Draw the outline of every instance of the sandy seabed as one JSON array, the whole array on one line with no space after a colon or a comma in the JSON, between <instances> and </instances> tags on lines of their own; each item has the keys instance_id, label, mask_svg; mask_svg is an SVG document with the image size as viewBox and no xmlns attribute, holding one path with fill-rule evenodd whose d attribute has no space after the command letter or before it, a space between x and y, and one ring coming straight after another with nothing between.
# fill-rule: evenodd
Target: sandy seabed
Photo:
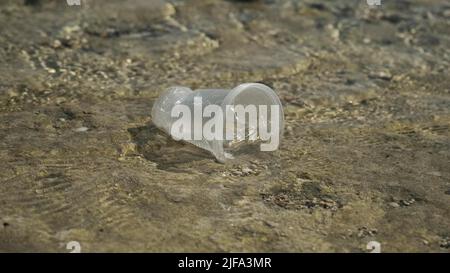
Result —
<instances>
[{"instance_id":1,"label":"sandy seabed","mask_svg":"<svg viewBox=\"0 0 450 273\"><path fill-rule=\"evenodd\" d=\"M363 0L332 1L263 0L259 1L194 0L190 1L83 1L81 6L69 6L63 1L18 1L0 0L0 252L65 252L68 241L79 241L83 252L229 251L240 252L367 252L366 245L371 241L380 242L382 252L449 252L450 242L450 96L449 72L450 50L450 6L448 1L383 1L380 7L371 7ZM194 88L231 88L243 82L262 82L276 91L284 106L286 128L279 152L264 155L246 154L221 165L209 154L190 145L175 141L153 126L150 113L154 100L170 85L182 85Z\"/></svg>"}]
</instances>

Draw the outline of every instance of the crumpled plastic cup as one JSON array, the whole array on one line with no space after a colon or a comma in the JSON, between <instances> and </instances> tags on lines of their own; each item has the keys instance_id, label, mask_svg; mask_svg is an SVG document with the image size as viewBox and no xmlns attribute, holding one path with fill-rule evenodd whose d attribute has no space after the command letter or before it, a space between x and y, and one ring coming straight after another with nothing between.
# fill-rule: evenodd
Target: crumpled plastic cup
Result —
<instances>
[{"instance_id":1,"label":"crumpled plastic cup","mask_svg":"<svg viewBox=\"0 0 450 273\"><path fill-rule=\"evenodd\" d=\"M284 113L280 100L274 91L269 87L263 84L257 83L244 83L230 90L226 89L199 89L194 91L189 88L180 86L169 87L155 102L152 109L152 120L155 125L173 137L174 139L179 140L180 136L173 133L172 126L180 117L171 113L176 105L186 105L194 113L195 104L201 97L201 103L202 111L209 105L219 105L223 112L223 126L224 130L222 139L188 139L182 139L185 141L210 152L214 155L219 162L224 162L228 159L234 159L233 152L236 146L242 147L242 144L250 143L247 138L251 135L258 132L258 126L262 125L277 129L276 135L278 142L274 150L278 149L279 143L283 134L284 122ZM233 132L234 136L233 140L227 140L226 137L228 127L226 123L232 122L233 123L245 122L242 118L238 121L238 116L235 112L237 107L226 107L231 106L241 105L245 107L249 105L266 106L269 110L266 115L261 116L262 112L258 112L258 121L257 126L250 127L246 125L245 135L235 127ZM192 121L191 128L187 128L187 134L193 135L200 128L195 126ZM203 125L212 117L202 117ZM276 111L278 111L277 115L271 116ZM225 117L232 117L231 121ZM272 109L271 106L278 106ZM264 123L259 123L260 119ZM275 128L275 123L278 123ZM193 114L191 118L193 121Z\"/></svg>"}]
</instances>

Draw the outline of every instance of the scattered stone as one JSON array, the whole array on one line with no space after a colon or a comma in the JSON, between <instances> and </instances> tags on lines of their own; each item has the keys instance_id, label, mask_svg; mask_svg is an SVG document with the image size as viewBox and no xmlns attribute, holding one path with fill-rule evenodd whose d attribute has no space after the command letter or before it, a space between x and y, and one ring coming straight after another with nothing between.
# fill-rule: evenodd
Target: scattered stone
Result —
<instances>
[{"instance_id":1,"label":"scattered stone","mask_svg":"<svg viewBox=\"0 0 450 273\"><path fill-rule=\"evenodd\" d=\"M310 197L310 193L306 193L302 191L298 192L283 191L278 193L270 194L262 194L262 197L265 202L271 204L281 207L285 209L291 209L298 210L307 209L311 210L320 208L335 211L342 207L342 204L338 201L328 197L323 196L319 193L317 197L311 196Z\"/></svg>"},{"instance_id":2,"label":"scattered stone","mask_svg":"<svg viewBox=\"0 0 450 273\"><path fill-rule=\"evenodd\" d=\"M236 176L241 176L242 174L243 173L239 170L231 170L231 173Z\"/></svg>"},{"instance_id":3,"label":"scattered stone","mask_svg":"<svg viewBox=\"0 0 450 273\"><path fill-rule=\"evenodd\" d=\"M393 208L397 208L401 206L396 202L390 202L389 205L390 206Z\"/></svg>"},{"instance_id":4,"label":"scattered stone","mask_svg":"<svg viewBox=\"0 0 450 273\"><path fill-rule=\"evenodd\" d=\"M61 47L62 46L62 42L61 41L57 39L56 41L55 39L51 45L52 47L56 49Z\"/></svg>"},{"instance_id":5,"label":"scattered stone","mask_svg":"<svg viewBox=\"0 0 450 273\"><path fill-rule=\"evenodd\" d=\"M412 198L408 200L402 200L400 201L401 205L405 206L409 206L415 203L417 201L413 198Z\"/></svg>"},{"instance_id":6,"label":"scattered stone","mask_svg":"<svg viewBox=\"0 0 450 273\"><path fill-rule=\"evenodd\" d=\"M450 247L450 237L445 237L447 238L443 238L439 243L440 247L442 248L449 249Z\"/></svg>"},{"instance_id":7,"label":"scattered stone","mask_svg":"<svg viewBox=\"0 0 450 273\"><path fill-rule=\"evenodd\" d=\"M287 127L286 125L286 134L289 135L293 135L293 130L292 126L288 125Z\"/></svg>"},{"instance_id":8,"label":"scattered stone","mask_svg":"<svg viewBox=\"0 0 450 273\"><path fill-rule=\"evenodd\" d=\"M80 127L73 130L76 132L85 132L89 130L89 128L85 127Z\"/></svg>"},{"instance_id":9,"label":"scattered stone","mask_svg":"<svg viewBox=\"0 0 450 273\"><path fill-rule=\"evenodd\" d=\"M55 99L55 103L58 104L58 105L63 103L66 102L66 98L62 97L58 97Z\"/></svg>"},{"instance_id":10,"label":"scattered stone","mask_svg":"<svg viewBox=\"0 0 450 273\"><path fill-rule=\"evenodd\" d=\"M247 175L253 173L253 170L249 169L251 168L246 167L245 166L242 170L243 173Z\"/></svg>"},{"instance_id":11,"label":"scattered stone","mask_svg":"<svg viewBox=\"0 0 450 273\"><path fill-rule=\"evenodd\" d=\"M379 79L389 81L392 79L392 76L390 72L386 71L377 71L379 72L374 72L369 74L369 77L375 79Z\"/></svg>"},{"instance_id":12,"label":"scattered stone","mask_svg":"<svg viewBox=\"0 0 450 273\"><path fill-rule=\"evenodd\" d=\"M256 164L252 163L251 165L247 166L237 166L230 170L229 173L230 175L235 176L244 176L255 175L259 174L260 171L257 169L258 167Z\"/></svg>"},{"instance_id":13,"label":"scattered stone","mask_svg":"<svg viewBox=\"0 0 450 273\"><path fill-rule=\"evenodd\" d=\"M327 25L326 27L328 30L330 34L330 36L333 40L338 41L340 36L340 32L339 29L336 28L331 24Z\"/></svg>"},{"instance_id":14,"label":"scattered stone","mask_svg":"<svg viewBox=\"0 0 450 273\"><path fill-rule=\"evenodd\" d=\"M374 228L369 228L364 226L359 228L358 227L358 231L357 235L359 238L363 238L369 236L373 236L377 234L378 232L378 230Z\"/></svg>"}]
</instances>

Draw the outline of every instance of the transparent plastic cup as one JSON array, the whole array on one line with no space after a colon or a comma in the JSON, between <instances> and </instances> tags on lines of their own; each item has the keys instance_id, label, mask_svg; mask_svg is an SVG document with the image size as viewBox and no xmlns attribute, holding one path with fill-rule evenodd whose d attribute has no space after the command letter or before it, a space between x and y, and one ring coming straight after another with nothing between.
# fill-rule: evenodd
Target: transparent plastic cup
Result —
<instances>
[{"instance_id":1,"label":"transparent plastic cup","mask_svg":"<svg viewBox=\"0 0 450 273\"><path fill-rule=\"evenodd\" d=\"M253 141L248 141L248 136L258 131L259 122L253 127L246 124L245 136L235 128L233 132L234 136L232 140L226 138L228 128L227 123L237 124L246 120L238 120L238 116L234 112L236 108L231 106L241 105L245 107L249 105L254 105L257 107L264 104L269 110L272 105L277 105L278 117L274 116L274 120L278 123L278 128L277 137L280 142L283 134L284 120L284 115L281 103L275 92L269 87L263 84L257 83L244 83L230 90L224 89L200 89L192 91L190 88L179 86L170 87L157 99L152 108L152 120L155 125L173 137L178 140L172 132L172 125L180 118L172 116L172 111L176 105L186 105L194 113L194 104L198 102L198 98L201 98L202 111L209 105L218 105L222 109L224 118L223 119L223 138L210 140L204 138L195 140L192 138L185 141L210 152L214 155L219 162L225 162L226 160L234 158L233 153L247 144L254 144ZM267 120L265 126L271 127L272 111L267 111L267 116L260 116L260 112L258 112L258 119ZM188 133L192 135L200 128L195 126L193 121ZM212 117L202 117L203 125ZM225 117L232 117L231 121Z\"/></svg>"}]
</instances>

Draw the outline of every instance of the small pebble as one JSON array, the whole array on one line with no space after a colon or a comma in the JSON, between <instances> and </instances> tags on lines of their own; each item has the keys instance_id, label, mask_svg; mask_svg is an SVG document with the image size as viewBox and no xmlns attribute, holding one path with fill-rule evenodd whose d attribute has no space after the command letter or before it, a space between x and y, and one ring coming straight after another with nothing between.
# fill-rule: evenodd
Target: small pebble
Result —
<instances>
[{"instance_id":1,"label":"small pebble","mask_svg":"<svg viewBox=\"0 0 450 273\"><path fill-rule=\"evenodd\" d=\"M238 170L233 170L230 172L234 175L235 175L239 176L242 175L242 172Z\"/></svg>"},{"instance_id":2,"label":"small pebble","mask_svg":"<svg viewBox=\"0 0 450 273\"><path fill-rule=\"evenodd\" d=\"M379 231L375 228L360 227L362 228L358 228L358 232L357 235L359 238L363 238L369 236L373 236L377 234L378 232Z\"/></svg>"},{"instance_id":3,"label":"small pebble","mask_svg":"<svg viewBox=\"0 0 450 273\"><path fill-rule=\"evenodd\" d=\"M369 74L369 77L372 78L376 78L389 81L390 80L392 79L392 76L390 72L386 71L377 71L379 72L374 72Z\"/></svg>"},{"instance_id":4,"label":"small pebble","mask_svg":"<svg viewBox=\"0 0 450 273\"><path fill-rule=\"evenodd\" d=\"M78 132L85 132L89 130L89 128L85 127L81 127L77 128L73 131Z\"/></svg>"},{"instance_id":5,"label":"small pebble","mask_svg":"<svg viewBox=\"0 0 450 273\"><path fill-rule=\"evenodd\" d=\"M54 42L53 40L52 47L55 48L59 48L63 45L62 44L60 40L55 40Z\"/></svg>"},{"instance_id":6,"label":"small pebble","mask_svg":"<svg viewBox=\"0 0 450 273\"><path fill-rule=\"evenodd\" d=\"M245 174L249 174L253 172L250 168L246 167L244 167L243 169L242 167L242 172Z\"/></svg>"},{"instance_id":7,"label":"small pebble","mask_svg":"<svg viewBox=\"0 0 450 273\"><path fill-rule=\"evenodd\" d=\"M446 249L450 248L450 237L445 237L447 238L443 238L439 243L440 247L442 248L446 248Z\"/></svg>"},{"instance_id":8,"label":"small pebble","mask_svg":"<svg viewBox=\"0 0 450 273\"><path fill-rule=\"evenodd\" d=\"M397 208L401 206L397 203L395 202L390 202L389 205L390 206L393 208Z\"/></svg>"},{"instance_id":9,"label":"small pebble","mask_svg":"<svg viewBox=\"0 0 450 273\"><path fill-rule=\"evenodd\" d=\"M413 204L414 202L415 204L415 199L412 198L408 200L401 200L401 204L405 206L409 206Z\"/></svg>"}]
</instances>

